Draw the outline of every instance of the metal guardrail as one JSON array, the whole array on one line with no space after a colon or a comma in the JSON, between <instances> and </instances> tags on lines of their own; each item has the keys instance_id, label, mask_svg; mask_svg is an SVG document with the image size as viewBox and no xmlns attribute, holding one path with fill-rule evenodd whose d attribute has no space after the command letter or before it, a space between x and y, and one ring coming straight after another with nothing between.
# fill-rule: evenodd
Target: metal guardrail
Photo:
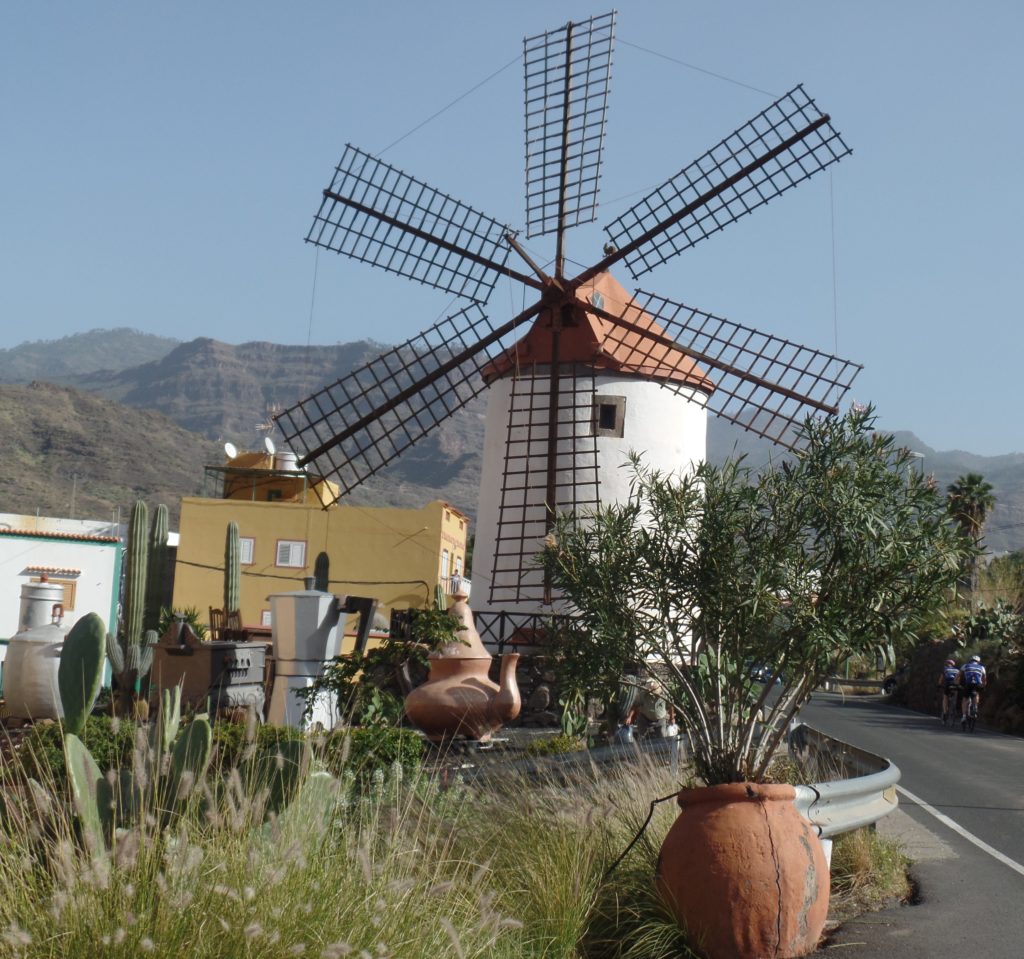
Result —
<instances>
[{"instance_id":1,"label":"metal guardrail","mask_svg":"<svg viewBox=\"0 0 1024 959\"><path fill-rule=\"evenodd\" d=\"M844 778L796 787L795 806L817 828L822 838L827 838L865 826L873 824L896 809L898 802L896 784L900 778L900 770L890 761L844 742L829 737L803 723L791 728L788 742L790 755L798 762L815 770L815 774L841 774Z\"/></svg>"}]
</instances>

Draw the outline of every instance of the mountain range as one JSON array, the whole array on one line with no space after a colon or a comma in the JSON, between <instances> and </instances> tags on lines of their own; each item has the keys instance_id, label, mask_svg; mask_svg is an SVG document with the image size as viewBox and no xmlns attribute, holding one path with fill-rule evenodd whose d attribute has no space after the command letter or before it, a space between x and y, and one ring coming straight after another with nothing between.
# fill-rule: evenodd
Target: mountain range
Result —
<instances>
[{"instance_id":1,"label":"mountain range","mask_svg":"<svg viewBox=\"0 0 1024 959\"><path fill-rule=\"evenodd\" d=\"M0 419L8 453L0 462L0 512L104 518L127 511L136 498L167 504L175 521L181 496L203 492L204 466L223 465L222 443L229 440L242 448L256 448L271 431L270 415L342 376L384 348L373 341L307 347L255 342L232 345L205 338L184 342L125 329L91 331L56 340L27 343L0 352ZM440 497L473 516L479 483L486 399L480 397L355 493L350 502L363 505L417 506ZM966 472L981 473L995 488L996 506L987 524L986 543L993 553L1024 548L1024 453L990 456L932 449L909 431L896 432L897 442L923 455L917 461L942 489ZM757 467L780 454L769 443L711 416L708 431L708 458L715 463L740 454ZM215 496L215 480L211 475L205 492Z\"/></svg>"}]
</instances>

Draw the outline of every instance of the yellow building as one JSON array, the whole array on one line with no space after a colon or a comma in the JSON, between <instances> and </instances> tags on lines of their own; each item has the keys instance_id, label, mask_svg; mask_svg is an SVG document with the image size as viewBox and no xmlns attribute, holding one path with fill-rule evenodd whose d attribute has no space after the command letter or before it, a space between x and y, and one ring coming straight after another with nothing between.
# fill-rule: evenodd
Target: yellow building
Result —
<instances>
[{"instance_id":1,"label":"yellow building","mask_svg":"<svg viewBox=\"0 0 1024 959\"><path fill-rule=\"evenodd\" d=\"M468 531L468 517L439 499L419 509L372 508L346 505L323 508L315 488L324 481L296 470L292 455L243 453L230 459L225 467L208 467L206 475L218 477L219 498L187 497L182 499L172 605L177 609L196 607L205 621L208 609L223 607L223 570L227 523L237 522L241 541L240 610L243 625L270 626L269 594L303 589L305 577L312 577L318 553L325 552L329 558L329 588L332 593L375 597L385 618L391 608L421 607L432 602L439 584L450 590L451 578L463 574Z\"/></svg>"}]
</instances>

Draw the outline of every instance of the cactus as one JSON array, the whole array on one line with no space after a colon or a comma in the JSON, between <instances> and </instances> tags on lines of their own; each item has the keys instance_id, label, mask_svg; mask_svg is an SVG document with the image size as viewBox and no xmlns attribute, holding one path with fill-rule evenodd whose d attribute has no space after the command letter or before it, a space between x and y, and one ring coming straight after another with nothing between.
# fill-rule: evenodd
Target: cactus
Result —
<instances>
[{"instance_id":1,"label":"cactus","mask_svg":"<svg viewBox=\"0 0 1024 959\"><path fill-rule=\"evenodd\" d=\"M180 683L172 690L166 689L162 690L161 699L161 707L158 721L150 728L150 744L154 755L161 755L176 738L180 729L181 711L181 699L182 687Z\"/></svg>"},{"instance_id":2,"label":"cactus","mask_svg":"<svg viewBox=\"0 0 1024 959\"><path fill-rule=\"evenodd\" d=\"M146 596L147 550L147 528L148 510L144 501L137 501L132 508L126 554L126 568L122 622L119 635L108 637L107 654L120 689L121 713L131 716L133 698L141 689L141 680L147 673L152 661L152 651L142 650L144 613Z\"/></svg>"},{"instance_id":3,"label":"cactus","mask_svg":"<svg viewBox=\"0 0 1024 959\"><path fill-rule=\"evenodd\" d=\"M297 740L285 740L255 757L244 779L255 792L264 791L266 795L265 812L278 814L292 801L305 780L310 762L309 743Z\"/></svg>"},{"instance_id":4,"label":"cactus","mask_svg":"<svg viewBox=\"0 0 1024 959\"><path fill-rule=\"evenodd\" d=\"M90 853L95 856L105 848L113 830L113 815L114 809L112 788L101 772L93 757L77 735L68 733L64 741L65 757L74 806L80 822L83 840Z\"/></svg>"},{"instance_id":5,"label":"cactus","mask_svg":"<svg viewBox=\"0 0 1024 959\"><path fill-rule=\"evenodd\" d=\"M137 501L133 506L130 522L126 558L126 578L124 600L124 616L122 624L122 646L126 649L141 642L142 637L145 600L147 565L148 556L146 548L148 509L144 501Z\"/></svg>"},{"instance_id":6,"label":"cactus","mask_svg":"<svg viewBox=\"0 0 1024 959\"><path fill-rule=\"evenodd\" d=\"M236 522L232 521L227 524L225 550L224 573L224 601L223 608L225 614L240 610L240 544L239 529Z\"/></svg>"},{"instance_id":7,"label":"cactus","mask_svg":"<svg viewBox=\"0 0 1024 959\"><path fill-rule=\"evenodd\" d=\"M158 630L166 585L169 554L168 545L169 513L166 505L160 504L156 508L150 529L143 626L147 630Z\"/></svg>"},{"instance_id":8,"label":"cactus","mask_svg":"<svg viewBox=\"0 0 1024 959\"><path fill-rule=\"evenodd\" d=\"M314 568L314 589L323 592L329 592L329 555L325 552L320 552L316 558Z\"/></svg>"},{"instance_id":9,"label":"cactus","mask_svg":"<svg viewBox=\"0 0 1024 959\"><path fill-rule=\"evenodd\" d=\"M101 686L103 672L105 625L97 614L89 613L77 621L66 638L61 650L58 671L58 687L62 704L65 730L74 735L81 735Z\"/></svg>"},{"instance_id":10,"label":"cactus","mask_svg":"<svg viewBox=\"0 0 1024 959\"><path fill-rule=\"evenodd\" d=\"M190 777L191 786L197 783L205 772L212 749L212 729L208 720L198 716L190 722L171 750L170 765L170 796L173 801L180 801L186 797L180 795L186 776Z\"/></svg>"}]
</instances>

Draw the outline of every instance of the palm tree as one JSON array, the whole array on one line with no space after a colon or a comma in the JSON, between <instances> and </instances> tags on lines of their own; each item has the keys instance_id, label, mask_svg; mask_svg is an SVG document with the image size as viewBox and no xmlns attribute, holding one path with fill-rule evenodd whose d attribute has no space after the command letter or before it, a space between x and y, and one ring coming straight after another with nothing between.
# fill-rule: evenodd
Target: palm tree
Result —
<instances>
[{"instance_id":1,"label":"palm tree","mask_svg":"<svg viewBox=\"0 0 1024 959\"><path fill-rule=\"evenodd\" d=\"M960 526L965 536L969 537L979 551L985 521L995 504L992 485L979 474L969 473L960 477L948 487L948 508L953 518ZM972 602L977 591L978 579L978 555L970 560L970 587Z\"/></svg>"}]
</instances>

